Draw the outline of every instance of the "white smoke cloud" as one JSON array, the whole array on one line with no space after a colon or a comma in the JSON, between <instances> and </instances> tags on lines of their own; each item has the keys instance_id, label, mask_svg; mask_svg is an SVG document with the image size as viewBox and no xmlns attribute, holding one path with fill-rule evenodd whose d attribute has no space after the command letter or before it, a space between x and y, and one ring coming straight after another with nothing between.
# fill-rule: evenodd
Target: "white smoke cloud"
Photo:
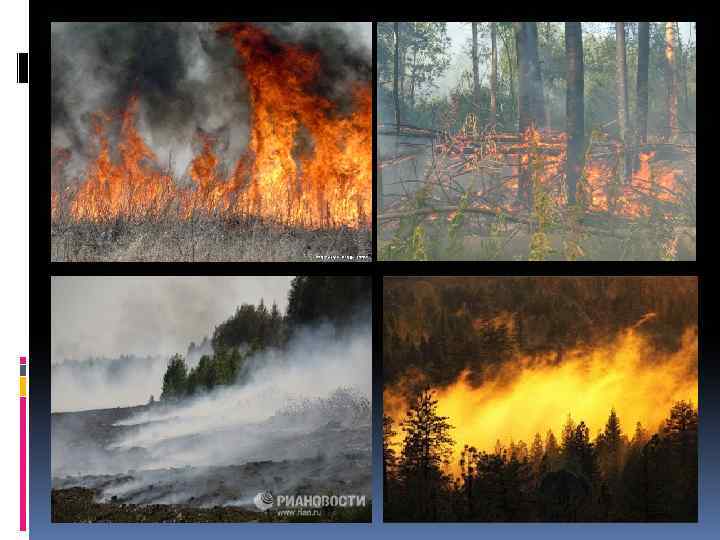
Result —
<instances>
[{"instance_id":1,"label":"white smoke cloud","mask_svg":"<svg viewBox=\"0 0 720 540\"><path fill-rule=\"evenodd\" d=\"M332 340L333 328L326 327L300 332L291 342L287 352L273 351L261 354L254 361L255 367L244 384L218 389L210 394L173 406L147 410L115 424L119 426L139 426L109 447L113 450L126 450L139 447L150 452L149 466L178 466L244 462L251 458L262 459L263 455L277 455L286 451L281 448L267 448L267 421L280 422L270 439L298 436L333 419L328 415L348 413L332 407L350 404L332 402L333 398L370 400L372 354L369 328L339 341ZM280 421L279 415L293 419L288 425ZM173 453L166 452L169 446L173 448Z\"/></svg>"},{"instance_id":2,"label":"white smoke cloud","mask_svg":"<svg viewBox=\"0 0 720 540\"><path fill-rule=\"evenodd\" d=\"M82 486L95 489L98 499L145 504L190 504L195 506L250 505L248 495L269 489L279 493L325 492L340 489L344 492L371 494L371 436L372 334L369 320L341 334L329 325L299 331L283 351L267 351L256 356L241 382L193 399L138 408L53 415L52 440L53 488Z\"/></svg>"},{"instance_id":3,"label":"white smoke cloud","mask_svg":"<svg viewBox=\"0 0 720 540\"><path fill-rule=\"evenodd\" d=\"M178 277L172 276L150 277L91 277L53 276L51 283L51 362L55 364L68 359L82 360L91 357L115 358L124 355L152 356L185 353L190 342L200 343L205 336L211 336L214 327L229 317L241 303L257 304L262 297L268 307L275 301L281 311L285 311L291 276L241 277Z\"/></svg>"}]
</instances>

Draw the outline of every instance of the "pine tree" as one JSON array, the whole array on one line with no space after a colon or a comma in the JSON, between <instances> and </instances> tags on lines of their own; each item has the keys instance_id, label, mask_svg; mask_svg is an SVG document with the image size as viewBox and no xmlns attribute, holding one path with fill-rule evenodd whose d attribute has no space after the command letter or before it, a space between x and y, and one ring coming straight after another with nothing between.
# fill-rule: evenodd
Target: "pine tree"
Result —
<instances>
[{"instance_id":1,"label":"pine tree","mask_svg":"<svg viewBox=\"0 0 720 540\"><path fill-rule=\"evenodd\" d=\"M162 400L171 399L177 399L181 397L186 393L187 379L187 368L184 360L181 355L177 354L170 358L168 367L163 378L163 387L161 397Z\"/></svg>"},{"instance_id":2,"label":"pine tree","mask_svg":"<svg viewBox=\"0 0 720 540\"><path fill-rule=\"evenodd\" d=\"M544 451L542 439L541 435L538 433L536 433L531 447L530 454L530 460L532 464L534 472L537 474L540 469L540 465L544 455Z\"/></svg>"},{"instance_id":3,"label":"pine tree","mask_svg":"<svg viewBox=\"0 0 720 540\"><path fill-rule=\"evenodd\" d=\"M543 461L540 473L542 474L554 471L558 469L560 460L561 450L558 445L557 440L551 428L546 435L545 450L543 458Z\"/></svg>"},{"instance_id":4,"label":"pine tree","mask_svg":"<svg viewBox=\"0 0 720 540\"><path fill-rule=\"evenodd\" d=\"M575 425L569 412L565 424L563 428L561 447L563 454L566 454L569 450L571 446L575 432Z\"/></svg>"},{"instance_id":5,"label":"pine tree","mask_svg":"<svg viewBox=\"0 0 720 540\"><path fill-rule=\"evenodd\" d=\"M635 431L632 440L632 446L640 446L646 443L648 438L647 431L643 427L640 421L637 421Z\"/></svg>"},{"instance_id":6,"label":"pine tree","mask_svg":"<svg viewBox=\"0 0 720 540\"><path fill-rule=\"evenodd\" d=\"M503 452L503 448L501 443L499 439L497 439L496 442L494 450L494 454L498 456L502 456Z\"/></svg>"},{"instance_id":7,"label":"pine tree","mask_svg":"<svg viewBox=\"0 0 720 540\"><path fill-rule=\"evenodd\" d=\"M392 500L390 493L391 490L390 485L395 473L395 469L397 464L397 458L394 446L393 440L397 433L394 428L393 419L386 415L383 418L383 499L386 505Z\"/></svg>"},{"instance_id":8,"label":"pine tree","mask_svg":"<svg viewBox=\"0 0 720 540\"><path fill-rule=\"evenodd\" d=\"M405 490L404 494L410 504L414 504L417 514L416 519L432 521L436 518L449 481L442 470L449 464L454 442L450 435L451 426L448 422L448 418L437 414L437 401L433 396L433 392L425 389L412 404L401 424L402 429L405 434L398 469Z\"/></svg>"}]
</instances>

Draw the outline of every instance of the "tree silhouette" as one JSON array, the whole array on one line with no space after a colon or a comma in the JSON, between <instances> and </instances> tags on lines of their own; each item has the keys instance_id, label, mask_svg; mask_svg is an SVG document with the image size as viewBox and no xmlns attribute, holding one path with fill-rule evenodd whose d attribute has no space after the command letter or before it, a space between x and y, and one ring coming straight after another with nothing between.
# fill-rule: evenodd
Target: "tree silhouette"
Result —
<instances>
[{"instance_id":1,"label":"tree silhouette","mask_svg":"<svg viewBox=\"0 0 720 540\"><path fill-rule=\"evenodd\" d=\"M451 426L447 418L437 414L437 401L433 396L433 392L426 389L413 402L400 426L405 434L398 469L398 474L403 488L403 495L407 500L416 502L416 517L420 520L436 520L443 495L448 491L449 480L443 469L449 465L454 442L450 435Z\"/></svg>"},{"instance_id":2,"label":"tree silhouette","mask_svg":"<svg viewBox=\"0 0 720 540\"><path fill-rule=\"evenodd\" d=\"M437 403L428 390L420 394L408 416L413 428L405 431L403 450L392 473L386 476L385 518L390 521L697 521L697 411L691 403L679 402L674 405L659 432L650 437L638 422L631 442L623 433L620 419L614 409L610 411L607 423L594 442L590 440L588 427L582 420L576 424L569 414L563 433L563 441L559 448L551 429L547 432L544 447L540 436L536 433L528 455L521 450L528 447L524 441L511 441L506 449L498 439L492 454L466 444L460 451L456 476L450 480L447 449L440 448L451 443L447 434L448 419L438 417L435 411ZM429 446L422 441L442 441L433 452L422 451ZM386 421L386 431L391 439L398 435ZM606 458L619 448L617 461ZM384 452L384 462L391 463L390 452ZM446 433L434 438L431 433Z\"/></svg>"},{"instance_id":3,"label":"tree silhouette","mask_svg":"<svg viewBox=\"0 0 720 540\"><path fill-rule=\"evenodd\" d=\"M393 445L392 440L397 434L394 428L392 419L388 416L384 414L383 421L383 499L387 501L391 500L392 495L389 488L390 484L390 478L394 477L397 463L397 456Z\"/></svg>"}]
</instances>

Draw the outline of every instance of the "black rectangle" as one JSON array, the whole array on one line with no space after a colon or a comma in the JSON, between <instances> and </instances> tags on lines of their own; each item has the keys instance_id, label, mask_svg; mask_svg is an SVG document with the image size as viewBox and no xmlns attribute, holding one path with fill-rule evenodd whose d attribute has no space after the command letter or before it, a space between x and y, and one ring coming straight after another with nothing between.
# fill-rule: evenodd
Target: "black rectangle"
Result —
<instances>
[{"instance_id":1,"label":"black rectangle","mask_svg":"<svg viewBox=\"0 0 720 540\"><path fill-rule=\"evenodd\" d=\"M28 53L17 53L17 83L28 83Z\"/></svg>"}]
</instances>

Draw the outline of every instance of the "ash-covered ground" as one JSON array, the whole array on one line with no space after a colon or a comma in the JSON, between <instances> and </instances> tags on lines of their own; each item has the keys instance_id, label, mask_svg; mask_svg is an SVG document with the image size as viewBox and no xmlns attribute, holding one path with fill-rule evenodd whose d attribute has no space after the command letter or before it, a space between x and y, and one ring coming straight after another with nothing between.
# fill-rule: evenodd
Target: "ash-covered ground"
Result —
<instances>
[{"instance_id":1,"label":"ash-covered ground","mask_svg":"<svg viewBox=\"0 0 720 540\"><path fill-rule=\"evenodd\" d=\"M208 411L207 405L154 405L52 414L52 454L53 516L59 521L109 520L116 521L155 520L170 521L216 521L198 510L182 512L179 508L191 508L223 513L218 507L227 509L227 520L243 521L263 516L252 501L257 494L268 490L272 493L289 495L350 494L366 495L369 504L371 492L371 425L369 400L350 390L339 389L327 397L290 402L263 420L244 422L215 422L200 415L199 410L223 418L223 410ZM193 432L183 428L199 422L210 427ZM227 403L227 396L215 403Z\"/></svg>"}]
</instances>

